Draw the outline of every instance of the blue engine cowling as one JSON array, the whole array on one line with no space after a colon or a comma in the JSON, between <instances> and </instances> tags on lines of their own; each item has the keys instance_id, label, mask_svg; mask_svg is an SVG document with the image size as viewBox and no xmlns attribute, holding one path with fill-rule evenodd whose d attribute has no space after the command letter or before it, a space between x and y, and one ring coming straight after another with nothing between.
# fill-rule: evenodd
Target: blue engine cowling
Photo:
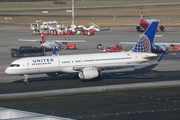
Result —
<instances>
[{"instance_id":1,"label":"blue engine cowling","mask_svg":"<svg viewBox=\"0 0 180 120\"><path fill-rule=\"evenodd\" d=\"M159 28L162 32L163 31L165 30L165 27L162 25L160 25Z\"/></svg>"},{"instance_id":2,"label":"blue engine cowling","mask_svg":"<svg viewBox=\"0 0 180 120\"><path fill-rule=\"evenodd\" d=\"M161 45L153 45L151 49L152 52L155 53L162 53L162 52L166 53L170 50L167 49L169 48L164 45L159 46Z\"/></svg>"}]
</instances>

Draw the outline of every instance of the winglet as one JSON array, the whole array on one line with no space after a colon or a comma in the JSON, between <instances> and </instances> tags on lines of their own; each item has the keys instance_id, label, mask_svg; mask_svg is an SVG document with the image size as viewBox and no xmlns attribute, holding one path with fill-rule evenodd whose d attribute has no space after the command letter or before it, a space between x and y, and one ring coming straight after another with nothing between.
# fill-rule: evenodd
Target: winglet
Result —
<instances>
[{"instance_id":1,"label":"winglet","mask_svg":"<svg viewBox=\"0 0 180 120\"><path fill-rule=\"evenodd\" d=\"M56 47L55 45L52 52L52 56L56 56Z\"/></svg>"},{"instance_id":2,"label":"winglet","mask_svg":"<svg viewBox=\"0 0 180 120\"><path fill-rule=\"evenodd\" d=\"M162 58L164 54L164 51L159 57L157 61L157 62L161 62Z\"/></svg>"}]
</instances>

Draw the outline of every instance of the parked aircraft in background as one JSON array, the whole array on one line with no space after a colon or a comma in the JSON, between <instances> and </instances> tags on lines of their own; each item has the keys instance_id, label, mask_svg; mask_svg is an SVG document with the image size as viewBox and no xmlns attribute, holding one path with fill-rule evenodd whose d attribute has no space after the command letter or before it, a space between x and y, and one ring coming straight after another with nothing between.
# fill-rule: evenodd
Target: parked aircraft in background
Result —
<instances>
[{"instance_id":1,"label":"parked aircraft in background","mask_svg":"<svg viewBox=\"0 0 180 120\"><path fill-rule=\"evenodd\" d=\"M5 72L6 74L15 75L23 75L25 84L29 84L27 77L32 74L41 74L45 73L49 76L57 76L66 73L77 73L78 77L81 79L86 79L86 80L95 78L102 79L101 76L102 71L107 70L112 70L138 66L148 66L152 64L146 63L146 62L153 57L157 56L157 54L151 53L151 49L154 38L158 24L158 22L152 22L151 24L137 42L130 52L126 52L106 53L98 53L86 54L64 55L53 56L35 57L23 58L16 60L10 64L10 66L6 68ZM160 62L162 58L163 53L159 58L157 62Z\"/></svg>"},{"instance_id":2,"label":"parked aircraft in background","mask_svg":"<svg viewBox=\"0 0 180 120\"><path fill-rule=\"evenodd\" d=\"M154 53L160 53L164 52L165 53L169 53L171 47L175 45L180 45L180 43L153 43L152 46L151 51ZM119 42L119 44L128 44L133 45L137 43L135 42Z\"/></svg>"},{"instance_id":3,"label":"parked aircraft in background","mask_svg":"<svg viewBox=\"0 0 180 120\"><path fill-rule=\"evenodd\" d=\"M55 45L57 49L60 50L61 49L63 44L69 43L80 42L87 42L84 40L45 40L44 35L45 34L41 34L41 40L39 39L32 40L24 39L18 39L18 41L34 42L39 42L40 43L42 47L44 47L45 50L52 50L54 47Z\"/></svg>"},{"instance_id":4,"label":"parked aircraft in background","mask_svg":"<svg viewBox=\"0 0 180 120\"><path fill-rule=\"evenodd\" d=\"M144 19L142 15L142 8L140 8L140 20L139 25L136 26L137 31L141 32L145 31L150 24L155 21L159 21L160 20L152 19ZM166 30L165 29L164 25L158 25L159 29L162 31Z\"/></svg>"}]
</instances>

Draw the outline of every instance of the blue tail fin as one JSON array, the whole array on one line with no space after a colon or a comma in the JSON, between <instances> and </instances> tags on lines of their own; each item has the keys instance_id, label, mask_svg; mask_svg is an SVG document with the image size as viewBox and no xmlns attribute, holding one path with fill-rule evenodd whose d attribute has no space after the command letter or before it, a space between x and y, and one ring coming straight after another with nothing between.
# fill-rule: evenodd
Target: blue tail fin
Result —
<instances>
[{"instance_id":1,"label":"blue tail fin","mask_svg":"<svg viewBox=\"0 0 180 120\"><path fill-rule=\"evenodd\" d=\"M52 56L56 56L56 47L55 45L52 52Z\"/></svg>"},{"instance_id":2,"label":"blue tail fin","mask_svg":"<svg viewBox=\"0 0 180 120\"><path fill-rule=\"evenodd\" d=\"M157 22L152 22L140 38L136 44L131 51L132 52L144 52L148 53L152 51L151 50L154 39L155 34L157 29L158 24L158 20Z\"/></svg>"}]
</instances>

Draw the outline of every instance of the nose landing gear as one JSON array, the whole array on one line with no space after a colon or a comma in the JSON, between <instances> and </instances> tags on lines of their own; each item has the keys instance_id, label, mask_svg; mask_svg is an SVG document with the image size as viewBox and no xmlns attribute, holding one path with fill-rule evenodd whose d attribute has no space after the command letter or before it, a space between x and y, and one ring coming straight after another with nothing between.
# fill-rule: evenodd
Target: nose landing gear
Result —
<instances>
[{"instance_id":1,"label":"nose landing gear","mask_svg":"<svg viewBox=\"0 0 180 120\"><path fill-rule=\"evenodd\" d=\"M25 85L29 85L30 83L28 80L28 75L24 75L24 83Z\"/></svg>"}]
</instances>

